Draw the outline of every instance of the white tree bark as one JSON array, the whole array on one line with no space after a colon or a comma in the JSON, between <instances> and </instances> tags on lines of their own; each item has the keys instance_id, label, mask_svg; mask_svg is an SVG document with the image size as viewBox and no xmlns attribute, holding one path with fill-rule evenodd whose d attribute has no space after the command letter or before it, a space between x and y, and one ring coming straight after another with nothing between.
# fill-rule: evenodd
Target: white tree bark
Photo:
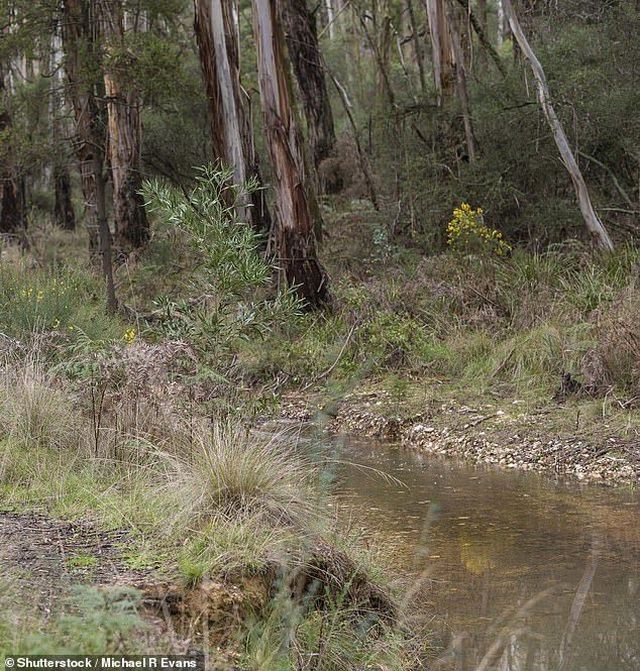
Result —
<instances>
[{"instance_id":1,"label":"white tree bark","mask_svg":"<svg viewBox=\"0 0 640 671\"><path fill-rule=\"evenodd\" d=\"M450 98L453 91L455 77L454 73L453 54L445 2L444 0L424 0L427 15L432 47L432 58L435 84L438 98L438 105L442 104L445 100Z\"/></svg>"},{"instance_id":2,"label":"white tree bark","mask_svg":"<svg viewBox=\"0 0 640 671\"><path fill-rule=\"evenodd\" d=\"M565 132L552 104L544 70L541 64L523 32L510 0L502 0L503 8L508 19L511 30L521 50L529 62L536 81L539 101L552 132L562 160L571 177L584 221L587 228L603 250L612 251L614 247L611 239L606 229L596 213L592 204L587 186L571 148Z\"/></svg>"},{"instance_id":3,"label":"white tree bark","mask_svg":"<svg viewBox=\"0 0 640 671\"><path fill-rule=\"evenodd\" d=\"M244 184L246 180L245 161L242 136L239 123L239 115L236 106L235 92L230 65L227 56L227 47L225 33L225 25L221 0L210 0L210 18L213 42L216 55L215 64L217 70L224 116L226 120L224 124L225 138L228 157L233 167L235 183L239 185Z\"/></svg>"},{"instance_id":4,"label":"white tree bark","mask_svg":"<svg viewBox=\"0 0 640 671\"><path fill-rule=\"evenodd\" d=\"M325 4L327 15L327 27L330 41L335 38L335 25L334 27L335 14L332 0L325 0Z\"/></svg>"}]
</instances>

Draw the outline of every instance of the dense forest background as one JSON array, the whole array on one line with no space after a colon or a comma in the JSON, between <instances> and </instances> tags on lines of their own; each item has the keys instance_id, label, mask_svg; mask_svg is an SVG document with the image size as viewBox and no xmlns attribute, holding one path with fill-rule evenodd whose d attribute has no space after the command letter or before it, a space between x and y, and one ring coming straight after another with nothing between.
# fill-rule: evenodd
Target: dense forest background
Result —
<instances>
[{"instance_id":1,"label":"dense forest background","mask_svg":"<svg viewBox=\"0 0 640 671\"><path fill-rule=\"evenodd\" d=\"M563 374L580 375L585 389L599 394L615 385L632 395L638 335L634 325L637 255L634 244L640 206L638 6L633 1L331 0L260 0L237 2L163 0L37 1L4 0L0 62L2 78L0 227L6 259L21 258L18 264L4 263L6 335L37 331L84 329L96 336L98 317L78 321L76 296L63 307L39 299L16 307L15 296L61 275L78 272L95 311L106 309L148 339L184 340L195 346L223 386L266 384L271 391L294 384L394 370L486 382L491 388L500 378L509 390L542 386L548 399ZM328 306L321 317L307 314Z\"/></svg>"},{"instance_id":2,"label":"dense forest background","mask_svg":"<svg viewBox=\"0 0 640 671\"><path fill-rule=\"evenodd\" d=\"M276 40L281 39L283 76L289 85L297 123L307 140L307 176L320 195L331 193L343 199L370 199L385 215L376 234L431 254L444 249L446 227L452 208L464 201L479 205L512 243L537 249L581 235L581 220L574 193L536 97L536 84L510 31L501 2L395 0L308 3L292 0L277 2ZM2 232L19 237L36 223L49 219L64 228L86 225L93 205L80 185L80 172L90 170L91 144L103 155L108 217L115 220L116 246L126 251L145 243L150 228L138 193L145 178L161 176L184 188L192 183L198 166L226 158L212 116L225 114L206 69L217 57L206 27L210 3L173 0L122 2L3 2L2 65ZM599 213L614 235L634 234L639 195L638 116L638 12L635 2L539 1L514 2L520 22L545 69L553 101ZM268 201L273 199L274 176L261 117L256 45L250 2L228 4L240 71L242 106L253 136ZM430 30L427 11L443 12L444 24ZM443 64L436 44L446 40ZM195 13L200 12L199 31L194 31Z\"/></svg>"}]
</instances>

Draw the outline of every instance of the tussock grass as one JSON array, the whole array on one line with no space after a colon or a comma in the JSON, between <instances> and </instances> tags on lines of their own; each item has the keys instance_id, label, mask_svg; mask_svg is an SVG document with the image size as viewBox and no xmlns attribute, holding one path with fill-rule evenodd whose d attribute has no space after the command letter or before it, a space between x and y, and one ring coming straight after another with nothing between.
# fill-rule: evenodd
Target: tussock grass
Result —
<instances>
[{"instance_id":1,"label":"tussock grass","mask_svg":"<svg viewBox=\"0 0 640 671\"><path fill-rule=\"evenodd\" d=\"M283 524L305 525L317 514L314 480L317 474L313 465L299 457L290 441L283 442L283 433L270 436L254 433L232 422L217 422L206 429L200 428L191 439L191 452L176 455L173 459L174 472L169 486L181 489L185 513L194 520L207 519L221 510L234 512L242 516L248 512L261 513Z\"/></svg>"},{"instance_id":2,"label":"tussock grass","mask_svg":"<svg viewBox=\"0 0 640 671\"><path fill-rule=\"evenodd\" d=\"M21 445L31 444L58 449L62 449L77 445L79 427L68 397L58 389L36 360L29 359L14 366L9 359L1 366L0 401L0 427L3 433L13 441Z\"/></svg>"}]
</instances>

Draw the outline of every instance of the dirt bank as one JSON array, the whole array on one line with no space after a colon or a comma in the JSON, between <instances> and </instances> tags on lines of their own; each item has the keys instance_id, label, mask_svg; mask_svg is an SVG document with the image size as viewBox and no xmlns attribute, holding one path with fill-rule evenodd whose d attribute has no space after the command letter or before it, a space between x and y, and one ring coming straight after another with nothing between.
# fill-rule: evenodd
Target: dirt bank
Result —
<instances>
[{"instance_id":1,"label":"dirt bank","mask_svg":"<svg viewBox=\"0 0 640 671\"><path fill-rule=\"evenodd\" d=\"M581 481L612 485L628 485L640 482L640 442L633 434L621 435L617 428L603 423L599 429L580 427L580 408L576 409L576 426L574 430L567 426L565 408L551 406L531 411L522 410L518 401L500 406L472 407L450 401L423 412L416 412L392 399L382 391L348 395L327 414L322 411L323 404L293 395L283 400L282 409L284 417L309 422L322 416L330 431L396 442L405 448L420 451L436 456L511 469L542 472L557 477L571 477Z\"/></svg>"}]
</instances>

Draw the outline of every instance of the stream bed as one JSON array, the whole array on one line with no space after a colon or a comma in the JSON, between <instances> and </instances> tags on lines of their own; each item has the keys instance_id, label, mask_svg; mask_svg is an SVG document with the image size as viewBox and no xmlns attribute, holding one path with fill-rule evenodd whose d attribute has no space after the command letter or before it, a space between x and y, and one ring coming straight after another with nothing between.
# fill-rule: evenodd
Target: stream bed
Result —
<instances>
[{"instance_id":1,"label":"stream bed","mask_svg":"<svg viewBox=\"0 0 640 671\"><path fill-rule=\"evenodd\" d=\"M336 496L340 519L361 532L367 543L378 549L416 595L408 609L413 617L418 610L434 632L441 649L434 667L459 671L634 671L640 670L640 497L637 491L558 482L538 475L457 464L371 442L351 441L341 449ZM386 478L370 469L378 469Z\"/></svg>"}]
</instances>

